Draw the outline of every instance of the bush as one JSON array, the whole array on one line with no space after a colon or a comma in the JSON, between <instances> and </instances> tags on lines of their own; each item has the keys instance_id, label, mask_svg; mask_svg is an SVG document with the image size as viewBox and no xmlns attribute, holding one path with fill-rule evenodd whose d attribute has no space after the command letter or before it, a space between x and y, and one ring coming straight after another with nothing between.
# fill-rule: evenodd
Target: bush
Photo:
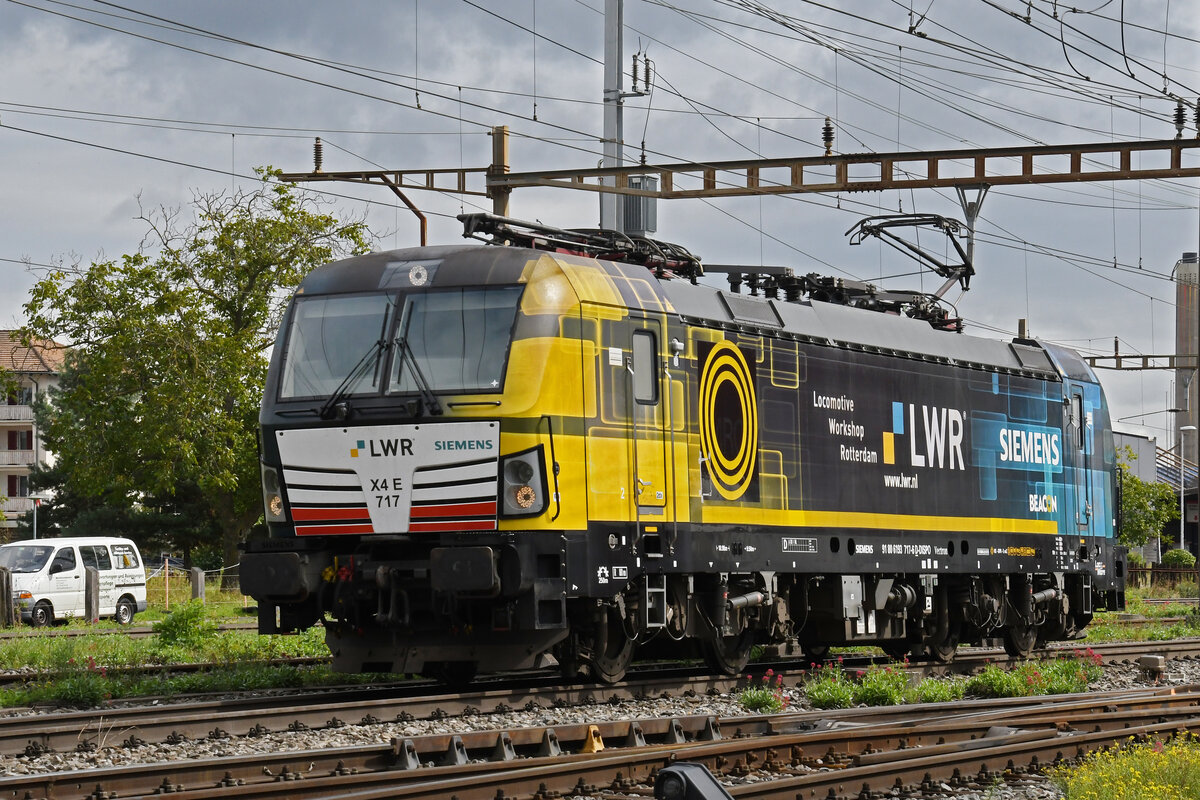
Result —
<instances>
[{"instance_id":1,"label":"bush","mask_svg":"<svg viewBox=\"0 0 1200 800\"><path fill-rule=\"evenodd\" d=\"M1063 657L1041 662L1026 662L1011 671L989 664L982 672L967 679L964 688L966 693L982 697L1021 697L1048 694L1080 693L1087 691L1091 682L1099 679L1102 673L1101 658L1089 649L1085 651L1077 651L1070 657Z\"/></svg>"},{"instance_id":2,"label":"bush","mask_svg":"<svg viewBox=\"0 0 1200 800\"><path fill-rule=\"evenodd\" d=\"M1130 549L1127 554L1127 566L1131 568L1143 568L1146 564L1144 557L1140 551Z\"/></svg>"},{"instance_id":3,"label":"bush","mask_svg":"<svg viewBox=\"0 0 1200 800\"><path fill-rule=\"evenodd\" d=\"M847 708L854 704L856 686L843 672L840 665L827 664L816 668L804 686L804 690L813 706L820 709Z\"/></svg>"},{"instance_id":4,"label":"bush","mask_svg":"<svg viewBox=\"0 0 1200 800\"><path fill-rule=\"evenodd\" d=\"M1196 559L1194 555L1185 550L1179 549L1173 549L1166 552L1162 555L1161 564L1164 567L1180 569L1189 569L1194 567L1196 563Z\"/></svg>"},{"instance_id":5,"label":"bush","mask_svg":"<svg viewBox=\"0 0 1200 800\"><path fill-rule=\"evenodd\" d=\"M909 689L909 680L907 674L890 666L883 667L873 666L864 673L859 674L859 682L854 692L854 702L873 706L903 704Z\"/></svg>"},{"instance_id":6,"label":"bush","mask_svg":"<svg viewBox=\"0 0 1200 800\"><path fill-rule=\"evenodd\" d=\"M738 698L742 707L749 711L757 712L778 713L786 707L788 700L783 692L782 675L775 675L773 669L768 669L757 684L753 684L743 689Z\"/></svg>"},{"instance_id":7,"label":"bush","mask_svg":"<svg viewBox=\"0 0 1200 800\"><path fill-rule=\"evenodd\" d=\"M1048 773L1067 798L1095 798L1099 800L1183 800L1200 797L1200 745L1194 737L1186 736L1167 741L1153 741L1095 753L1088 756L1079 765L1059 767Z\"/></svg>"},{"instance_id":8,"label":"bush","mask_svg":"<svg viewBox=\"0 0 1200 800\"><path fill-rule=\"evenodd\" d=\"M219 627L216 621L208 618L204 604L198 600L193 600L180 606L166 615L163 619L154 623L152 628L158 636L159 643L166 647L193 647L201 644L216 633Z\"/></svg>"}]
</instances>

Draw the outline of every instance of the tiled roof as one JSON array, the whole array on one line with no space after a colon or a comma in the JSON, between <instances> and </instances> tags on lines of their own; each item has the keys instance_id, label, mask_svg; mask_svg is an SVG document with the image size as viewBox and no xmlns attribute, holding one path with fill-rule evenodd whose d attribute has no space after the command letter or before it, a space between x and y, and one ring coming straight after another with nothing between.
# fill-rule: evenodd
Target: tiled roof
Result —
<instances>
[{"instance_id":1,"label":"tiled roof","mask_svg":"<svg viewBox=\"0 0 1200 800\"><path fill-rule=\"evenodd\" d=\"M13 330L0 330L0 370L18 373L56 373L60 371L64 360L65 346L49 340L35 340L30 347L24 346Z\"/></svg>"}]
</instances>

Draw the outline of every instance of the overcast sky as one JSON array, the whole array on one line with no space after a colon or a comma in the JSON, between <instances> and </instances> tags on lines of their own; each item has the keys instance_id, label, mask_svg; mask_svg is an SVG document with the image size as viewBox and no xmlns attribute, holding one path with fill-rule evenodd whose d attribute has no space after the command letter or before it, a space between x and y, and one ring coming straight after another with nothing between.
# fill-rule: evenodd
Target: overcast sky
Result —
<instances>
[{"instance_id":1,"label":"overcast sky","mask_svg":"<svg viewBox=\"0 0 1200 800\"><path fill-rule=\"evenodd\" d=\"M184 206L193 195L248 187L256 165L309 171L315 135L325 139L324 169L484 167L490 162L489 126L510 125L513 170L595 167L600 157L604 0L405 0L327 3L224 0L111 3L0 0L0 186L0 328L17 325L39 265L112 258L136 250L144 232L137 207ZM1189 139L1200 89L1200 17L1193 2L1095 0L1084 13L1046 0L860 0L841 2L625 1L625 62L640 51L654 63L653 93L625 104L626 157L656 162L820 155L823 119L836 121L836 152L885 152L1173 138L1174 95L1186 98ZM1173 267L1183 251L1198 250L1200 182L1192 179L994 188L984 202L971 292L948 295L975 335L1013 336L1019 318L1028 318L1031 334L1093 352L1111 352L1114 337L1126 354L1174 352ZM963 218L953 190L661 202L657 238L680 243L710 263L768 263L880 282L889 288L936 288L941 278L911 275L914 263L874 242L851 248L843 233L865 215L918 211ZM319 183L342 214L365 214L383 249L417 244L417 222L386 190ZM596 194L528 188L513 194L512 215L563 227L597 225ZM1117 418L1170 407L1169 373L1101 373ZM460 241L457 212L488 209L480 198L412 191L429 220L432 243ZM1165 446L1167 414L1144 417Z\"/></svg>"}]
</instances>

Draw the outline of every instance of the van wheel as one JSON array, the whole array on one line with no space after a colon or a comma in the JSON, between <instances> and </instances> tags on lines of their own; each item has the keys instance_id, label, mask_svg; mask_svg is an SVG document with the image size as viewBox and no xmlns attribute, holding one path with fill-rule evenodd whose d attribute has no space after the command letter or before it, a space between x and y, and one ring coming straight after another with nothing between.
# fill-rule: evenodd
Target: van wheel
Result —
<instances>
[{"instance_id":1,"label":"van wheel","mask_svg":"<svg viewBox=\"0 0 1200 800\"><path fill-rule=\"evenodd\" d=\"M53 622L54 618L53 608L48 601L43 600L38 602L32 610L31 625L36 628L46 627Z\"/></svg>"},{"instance_id":2,"label":"van wheel","mask_svg":"<svg viewBox=\"0 0 1200 800\"><path fill-rule=\"evenodd\" d=\"M123 597L117 602L114 618L117 623L121 625L128 625L132 623L136 609L132 601L127 597Z\"/></svg>"}]
</instances>

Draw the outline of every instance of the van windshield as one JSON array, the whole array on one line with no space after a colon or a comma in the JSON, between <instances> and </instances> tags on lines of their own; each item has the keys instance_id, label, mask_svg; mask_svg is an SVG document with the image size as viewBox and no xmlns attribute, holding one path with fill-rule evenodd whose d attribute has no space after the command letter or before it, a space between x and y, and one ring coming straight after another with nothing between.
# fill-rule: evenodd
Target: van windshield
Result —
<instances>
[{"instance_id":1,"label":"van windshield","mask_svg":"<svg viewBox=\"0 0 1200 800\"><path fill-rule=\"evenodd\" d=\"M5 567L14 573L35 573L41 571L47 563L54 550L53 545L10 545L0 547L0 567Z\"/></svg>"}]
</instances>

